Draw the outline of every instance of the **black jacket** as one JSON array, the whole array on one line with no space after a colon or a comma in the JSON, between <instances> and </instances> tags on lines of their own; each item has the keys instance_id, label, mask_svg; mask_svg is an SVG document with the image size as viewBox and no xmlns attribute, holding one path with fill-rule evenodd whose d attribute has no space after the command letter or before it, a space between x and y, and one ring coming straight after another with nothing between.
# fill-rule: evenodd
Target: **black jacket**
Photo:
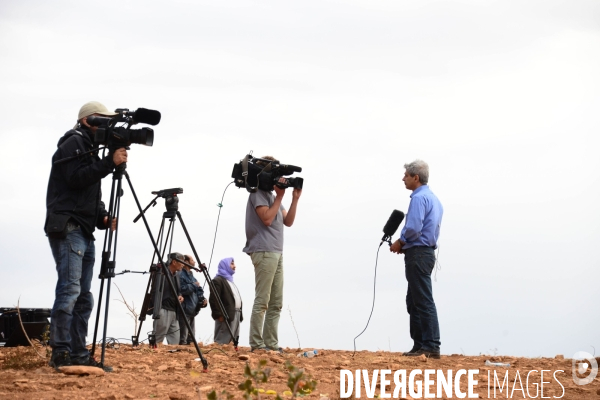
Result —
<instances>
[{"instance_id":1,"label":"black jacket","mask_svg":"<svg viewBox=\"0 0 600 400\"><path fill-rule=\"evenodd\" d=\"M216 276L212 281L216 291L221 300L229 318L229 322L233 322L235 315L235 299L231 288L227 280L221 276ZM211 314L213 319L215 320L224 315L222 315L215 293L211 292L209 298L209 302L211 309ZM240 322L243 321L243 311L240 314Z\"/></svg>"},{"instance_id":2,"label":"black jacket","mask_svg":"<svg viewBox=\"0 0 600 400\"><path fill-rule=\"evenodd\" d=\"M92 134L86 127L79 127L69 131L58 142L57 149L52 158L52 167L48 184L46 201L47 213L44 229L47 235L64 235L67 221L71 218L80 225L83 232L86 236L93 238L94 227L101 229L107 229L102 220L108 214L101 199L100 180L112 172L115 166L111 155L101 160L96 153L86 154L58 164L54 164L55 161L81 154L93 149Z\"/></svg>"},{"instance_id":3,"label":"black jacket","mask_svg":"<svg viewBox=\"0 0 600 400\"><path fill-rule=\"evenodd\" d=\"M178 273L171 274L176 293L174 295L168 282L166 277L164 277L163 285L162 300L162 308L167 310L174 311L179 314L179 309L178 304L179 302L178 297L181 296L180 281ZM165 272L170 272L168 267Z\"/></svg>"}]
</instances>

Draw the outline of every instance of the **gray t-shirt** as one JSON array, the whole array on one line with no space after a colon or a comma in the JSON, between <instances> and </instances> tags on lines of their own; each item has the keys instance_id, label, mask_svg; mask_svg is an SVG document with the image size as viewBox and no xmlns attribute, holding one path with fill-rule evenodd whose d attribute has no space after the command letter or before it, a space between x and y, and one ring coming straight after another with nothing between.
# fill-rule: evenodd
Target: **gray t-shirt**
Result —
<instances>
[{"instance_id":1,"label":"gray t-shirt","mask_svg":"<svg viewBox=\"0 0 600 400\"><path fill-rule=\"evenodd\" d=\"M284 207L281 205L275 218L270 227L266 227L256 212L256 208L260 206L265 206L269 207L274 203L275 197L271 192L267 192L259 189L257 192L250 194L247 202L246 219L245 225L247 241L243 251L248 254L261 251L278 253L282 253L284 237L283 230L283 213Z\"/></svg>"}]
</instances>

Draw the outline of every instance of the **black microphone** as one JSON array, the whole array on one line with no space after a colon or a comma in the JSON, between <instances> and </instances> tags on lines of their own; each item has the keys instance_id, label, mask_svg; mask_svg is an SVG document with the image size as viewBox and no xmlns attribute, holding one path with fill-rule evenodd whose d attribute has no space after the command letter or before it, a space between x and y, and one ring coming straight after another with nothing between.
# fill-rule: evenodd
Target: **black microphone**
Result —
<instances>
[{"instance_id":1,"label":"black microphone","mask_svg":"<svg viewBox=\"0 0 600 400\"><path fill-rule=\"evenodd\" d=\"M385 241L390 242L390 238L394 235L404 218L404 213L398 210L394 210L390 216L388 220L383 229L384 235L381 241L381 245ZM391 247L391 242L390 245Z\"/></svg>"},{"instance_id":2,"label":"black microphone","mask_svg":"<svg viewBox=\"0 0 600 400\"><path fill-rule=\"evenodd\" d=\"M302 167L291 165L284 164L280 164L279 167L286 171L290 173L295 172L302 172Z\"/></svg>"},{"instance_id":3,"label":"black microphone","mask_svg":"<svg viewBox=\"0 0 600 400\"><path fill-rule=\"evenodd\" d=\"M137 123L143 123L151 125L156 125L160 122L161 118L161 114L159 111L142 108L138 108L133 114L133 120Z\"/></svg>"}]
</instances>

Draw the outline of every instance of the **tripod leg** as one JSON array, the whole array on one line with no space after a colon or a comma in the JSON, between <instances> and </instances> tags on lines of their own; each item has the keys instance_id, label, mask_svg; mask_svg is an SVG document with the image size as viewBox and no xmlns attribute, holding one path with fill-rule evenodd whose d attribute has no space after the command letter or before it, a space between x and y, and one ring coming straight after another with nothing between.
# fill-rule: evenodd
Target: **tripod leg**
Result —
<instances>
[{"instance_id":1,"label":"tripod leg","mask_svg":"<svg viewBox=\"0 0 600 400\"><path fill-rule=\"evenodd\" d=\"M151 297L151 292L155 277L157 269L155 265L156 253L153 253L150 270L150 276L141 309L139 317L140 324L139 324L136 338L140 340L142 327L148 313ZM164 223L165 219L161 219L161 223L157 237L158 243L162 243L162 240L164 232ZM140 214L137 218L141 218ZM166 243L165 246L166 249Z\"/></svg>"},{"instance_id":2,"label":"tripod leg","mask_svg":"<svg viewBox=\"0 0 600 400\"><path fill-rule=\"evenodd\" d=\"M105 271L106 271L110 256L110 246L112 242L112 232L110 228L105 231L105 233L101 263L101 271L98 278L101 279L100 291L97 306L97 311L92 344L92 348L90 353L90 357L94 357L95 353L99 323L99 321L104 290L105 276ZM111 213L113 208L114 202L116 180L114 173L111 189L109 208L109 213Z\"/></svg>"},{"instance_id":3,"label":"tripod leg","mask_svg":"<svg viewBox=\"0 0 600 400\"><path fill-rule=\"evenodd\" d=\"M102 345L101 361L100 362L101 366L106 369L104 364L106 347L106 338L108 322L110 299L111 279L115 276L114 271L116 265L116 261L118 237L118 229L113 232L112 228L113 220L116 220L118 225L120 214L120 206L122 191L122 176L125 170L125 165L122 165L116 168L113 174L113 180L116 180L117 186L117 190L111 197L111 206L109 206L108 228L107 228L109 237L108 244L107 259L101 271L102 276L107 278L106 293L106 298ZM114 245L112 255L112 261L109 260L111 253L112 238L114 234ZM112 206L114 203L114 209Z\"/></svg>"},{"instance_id":4,"label":"tripod leg","mask_svg":"<svg viewBox=\"0 0 600 400\"><path fill-rule=\"evenodd\" d=\"M152 243L154 249L159 259L159 261L162 266L166 266L161 255L158 247L155 241L146 218L142 212L142 208L140 204L128 174L125 170L124 173L133 196L135 200L136 204L142 215L142 218L148 234ZM195 339L195 337L193 342L195 346L196 350L203 365L205 372L208 367L208 363L206 359L203 355ZM169 281L172 286L172 282L169 278ZM183 312L181 305L179 305L182 312ZM174 290L174 287L171 288Z\"/></svg>"},{"instance_id":5,"label":"tripod leg","mask_svg":"<svg viewBox=\"0 0 600 400\"><path fill-rule=\"evenodd\" d=\"M101 281L99 293L99 297L98 301L96 321L94 329L94 333L93 337L92 348L90 352L90 357L94 357L96 345L97 334L101 309L101 304L103 295L104 287L104 279L101 279Z\"/></svg>"},{"instance_id":6,"label":"tripod leg","mask_svg":"<svg viewBox=\"0 0 600 400\"><path fill-rule=\"evenodd\" d=\"M224 318L224 322L225 322L230 334L234 344L235 349L238 350L239 336L235 337L229 323L229 321L227 313L210 277L205 267L200 267L204 275L206 280L209 284L211 294L214 293L218 301L219 307ZM177 214L194 255L198 261L198 264L201 265L200 259L197 253L187 229L183 220L180 212L177 210Z\"/></svg>"}]
</instances>

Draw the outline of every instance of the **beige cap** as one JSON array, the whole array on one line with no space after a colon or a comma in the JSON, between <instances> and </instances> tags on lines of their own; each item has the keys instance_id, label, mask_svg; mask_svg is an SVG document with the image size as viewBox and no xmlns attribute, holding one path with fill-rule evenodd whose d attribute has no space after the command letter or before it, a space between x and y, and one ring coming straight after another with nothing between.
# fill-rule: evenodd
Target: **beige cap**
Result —
<instances>
[{"instance_id":1,"label":"beige cap","mask_svg":"<svg viewBox=\"0 0 600 400\"><path fill-rule=\"evenodd\" d=\"M97 114L105 116L112 116L117 115L117 113L109 111L104 105L96 101L92 101L85 104L80 108L77 120L80 120L85 117L89 116L93 114Z\"/></svg>"}]
</instances>

